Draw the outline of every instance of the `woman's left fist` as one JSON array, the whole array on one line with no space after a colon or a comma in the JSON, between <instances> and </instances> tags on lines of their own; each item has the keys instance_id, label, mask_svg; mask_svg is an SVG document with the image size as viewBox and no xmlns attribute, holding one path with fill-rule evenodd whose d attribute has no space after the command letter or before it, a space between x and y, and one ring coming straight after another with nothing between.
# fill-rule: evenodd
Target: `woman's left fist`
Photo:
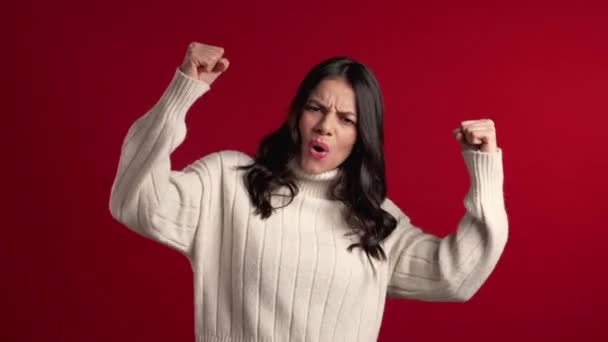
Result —
<instances>
[{"instance_id":1,"label":"woman's left fist","mask_svg":"<svg viewBox=\"0 0 608 342\"><path fill-rule=\"evenodd\" d=\"M453 131L456 138L461 145L463 149L474 150L478 150L482 152L493 152L497 151L496 129L494 123L491 119L484 119L480 120L469 120L461 122L461 126Z\"/></svg>"}]
</instances>

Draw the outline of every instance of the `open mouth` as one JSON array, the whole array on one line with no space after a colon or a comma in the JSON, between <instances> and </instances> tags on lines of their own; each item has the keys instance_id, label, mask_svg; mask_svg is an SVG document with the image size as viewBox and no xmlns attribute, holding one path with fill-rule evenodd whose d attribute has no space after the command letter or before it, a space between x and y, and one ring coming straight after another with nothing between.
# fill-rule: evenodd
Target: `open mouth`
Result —
<instances>
[{"instance_id":1,"label":"open mouth","mask_svg":"<svg viewBox=\"0 0 608 342\"><path fill-rule=\"evenodd\" d=\"M318 152L326 152L326 150L321 146L317 145L313 145L313 149Z\"/></svg>"},{"instance_id":2,"label":"open mouth","mask_svg":"<svg viewBox=\"0 0 608 342\"><path fill-rule=\"evenodd\" d=\"M326 144L319 141L312 141L310 145L309 151L311 155L315 158L319 159L323 158L327 155L329 151L329 147Z\"/></svg>"}]
</instances>

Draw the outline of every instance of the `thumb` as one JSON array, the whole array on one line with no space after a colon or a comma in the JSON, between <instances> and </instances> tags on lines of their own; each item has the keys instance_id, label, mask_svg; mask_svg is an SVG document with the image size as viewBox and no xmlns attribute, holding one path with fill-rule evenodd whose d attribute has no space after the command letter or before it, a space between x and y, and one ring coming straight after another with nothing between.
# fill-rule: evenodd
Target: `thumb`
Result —
<instances>
[{"instance_id":1,"label":"thumb","mask_svg":"<svg viewBox=\"0 0 608 342\"><path fill-rule=\"evenodd\" d=\"M210 85L216 81L216 79L226 71L230 63L229 62L226 58L222 58L214 65L212 70L207 72L202 72L199 77L200 79Z\"/></svg>"},{"instance_id":2,"label":"thumb","mask_svg":"<svg viewBox=\"0 0 608 342\"><path fill-rule=\"evenodd\" d=\"M461 128L458 128L453 130L453 133L456 139L463 149L472 149L470 145L466 140L465 136Z\"/></svg>"},{"instance_id":3,"label":"thumb","mask_svg":"<svg viewBox=\"0 0 608 342\"><path fill-rule=\"evenodd\" d=\"M457 128L453 130L453 133L456 139L461 145L466 143L466 141L464 139L464 135L461 128Z\"/></svg>"},{"instance_id":4,"label":"thumb","mask_svg":"<svg viewBox=\"0 0 608 342\"><path fill-rule=\"evenodd\" d=\"M229 60L226 58L221 58L216 64L214 67L213 72L220 73L225 72L228 68L230 64Z\"/></svg>"}]
</instances>

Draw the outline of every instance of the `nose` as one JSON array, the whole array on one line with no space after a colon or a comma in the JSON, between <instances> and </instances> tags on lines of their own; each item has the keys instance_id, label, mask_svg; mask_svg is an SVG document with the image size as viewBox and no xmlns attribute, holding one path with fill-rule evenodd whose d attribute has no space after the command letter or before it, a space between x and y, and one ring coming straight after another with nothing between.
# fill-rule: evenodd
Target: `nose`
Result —
<instances>
[{"instance_id":1,"label":"nose","mask_svg":"<svg viewBox=\"0 0 608 342\"><path fill-rule=\"evenodd\" d=\"M329 136L333 135L333 126L334 124L333 119L334 121L333 116L331 112L329 112L322 116L322 117L317 124L314 129L315 133L319 134L320 135L325 135Z\"/></svg>"}]
</instances>

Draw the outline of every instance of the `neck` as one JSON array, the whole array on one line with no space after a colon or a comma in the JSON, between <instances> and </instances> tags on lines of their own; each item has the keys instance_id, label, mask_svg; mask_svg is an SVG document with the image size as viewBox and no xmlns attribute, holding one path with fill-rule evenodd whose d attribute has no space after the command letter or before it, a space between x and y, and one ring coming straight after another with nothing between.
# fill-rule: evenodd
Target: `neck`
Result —
<instances>
[{"instance_id":1,"label":"neck","mask_svg":"<svg viewBox=\"0 0 608 342\"><path fill-rule=\"evenodd\" d=\"M330 188L335 180L337 179L339 172L338 168L321 173L316 174L308 172L302 169L297 158L294 158L289 162L288 167L292 170L296 177L299 190L302 194L313 197L324 198L330 198L329 193Z\"/></svg>"}]
</instances>

